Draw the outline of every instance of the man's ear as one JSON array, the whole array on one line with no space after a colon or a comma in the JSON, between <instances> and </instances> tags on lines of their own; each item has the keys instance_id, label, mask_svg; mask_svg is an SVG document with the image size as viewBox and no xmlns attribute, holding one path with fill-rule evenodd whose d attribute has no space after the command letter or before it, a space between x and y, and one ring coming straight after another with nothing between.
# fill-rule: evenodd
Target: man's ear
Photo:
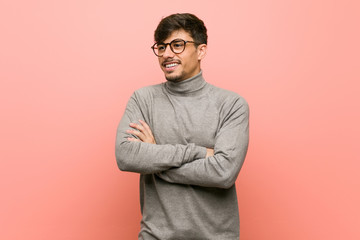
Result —
<instances>
[{"instance_id":1,"label":"man's ear","mask_svg":"<svg viewBox=\"0 0 360 240\"><path fill-rule=\"evenodd\" d=\"M198 53L198 60L202 60L206 55L207 51L207 45L205 44L200 44L197 49Z\"/></svg>"}]
</instances>

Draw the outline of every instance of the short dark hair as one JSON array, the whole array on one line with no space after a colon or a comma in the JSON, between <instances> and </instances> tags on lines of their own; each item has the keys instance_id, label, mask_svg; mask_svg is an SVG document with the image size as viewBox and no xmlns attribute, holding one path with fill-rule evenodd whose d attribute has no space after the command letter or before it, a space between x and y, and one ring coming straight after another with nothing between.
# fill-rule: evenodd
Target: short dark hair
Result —
<instances>
[{"instance_id":1,"label":"short dark hair","mask_svg":"<svg viewBox=\"0 0 360 240\"><path fill-rule=\"evenodd\" d=\"M154 38L155 42L160 43L162 42L171 35L173 31L182 29L189 33L194 40L196 45L203 44L207 44L207 30L205 26L203 21L194 15L189 13L176 13L178 14L173 14L166 17L161 20L156 29L154 34Z\"/></svg>"}]
</instances>

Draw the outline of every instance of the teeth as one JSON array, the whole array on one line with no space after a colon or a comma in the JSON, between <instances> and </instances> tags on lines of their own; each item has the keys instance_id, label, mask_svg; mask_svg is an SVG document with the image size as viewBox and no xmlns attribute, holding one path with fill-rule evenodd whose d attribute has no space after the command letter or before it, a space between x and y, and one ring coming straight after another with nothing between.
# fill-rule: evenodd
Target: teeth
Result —
<instances>
[{"instance_id":1,"label":"teeth","mask_svg":"<svg viewBox=\"0 0 360 240\"><path fill-rule=\"evenodd\" d=\"M175 66L179 64L175 63L171 63L173 64L166 64L166 68L170 68Z\"/></svg>"}]
</instances>

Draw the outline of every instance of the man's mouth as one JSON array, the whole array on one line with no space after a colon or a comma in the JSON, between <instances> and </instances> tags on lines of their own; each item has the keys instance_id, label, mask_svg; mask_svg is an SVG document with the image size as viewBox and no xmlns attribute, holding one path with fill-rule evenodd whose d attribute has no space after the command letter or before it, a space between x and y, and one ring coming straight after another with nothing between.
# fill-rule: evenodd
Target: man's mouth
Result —
<instances>
[{"instance_id":1,"label":"man's mouth","mask_svg":"<svg viewBox=\"0 0 360 240\"><path fill-rule=\"evenodd\" d=\"M178 63L171 63L169 64L165 64L166 69L167 68L171 68L174 67L178 65Z\"/></svg>"},{"instance_id":2,"label":"man's mouth","mask_svg":"<svg viewBox=\"0 0 360 240\"><path fill-rule=\"evenodd\" d=\"M175 69L180 63L181 62L170 61L166 61L168 62L165 62L162 64L165 68L167 71L171 71Z\"/></svg>"}]
</instances>

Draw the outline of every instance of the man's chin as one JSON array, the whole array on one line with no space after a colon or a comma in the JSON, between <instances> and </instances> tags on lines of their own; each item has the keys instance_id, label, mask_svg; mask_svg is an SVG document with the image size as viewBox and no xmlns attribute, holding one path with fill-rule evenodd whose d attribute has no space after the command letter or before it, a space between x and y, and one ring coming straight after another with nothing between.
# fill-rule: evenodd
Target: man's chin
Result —
<instances>
[{"instance_id":1,"label":"man's chin","mask_svg":"<svg viewBox=\"0 0 360 240\"><path fill-rule=\"evenodd\" d=\"M169 74L170 75L165 75L166 80L172 82L179 82L183 80L183 78L182 74L177 75L173 75Z\"/></svg>"}]
</instances>

